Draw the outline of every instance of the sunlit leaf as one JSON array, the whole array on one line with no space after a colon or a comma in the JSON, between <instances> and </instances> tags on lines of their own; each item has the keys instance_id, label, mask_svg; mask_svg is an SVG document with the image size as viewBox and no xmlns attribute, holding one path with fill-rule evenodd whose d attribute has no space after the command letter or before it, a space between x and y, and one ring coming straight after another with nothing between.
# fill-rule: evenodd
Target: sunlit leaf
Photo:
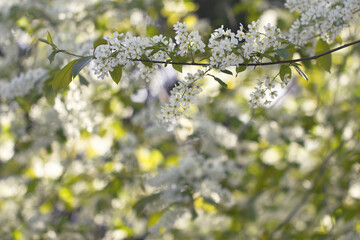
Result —
<instances>
[{"instance_id":1,"label":"sunlit leaf","mask_svg":"<svg viewBox=\"0 0 360 240\"><path fill-rule=\"evenodd\" d=\"M218 82L222 87L227 88L228 87L227 84L220 79L214 76L215 75L207 74L210 76L214 78L214 80Z\"/></svg>"},{"instance_id":2,"label":"sunlit leaf","mask_svg":"<svg viewBox=\"0 0 360 240\"><path fill-rule=\"evenodd\" d=\"M110 74L114 82L117 84L120 82L122 75L122 67L121 65L117 65L116 68L115 66L113 71L110 71Z\"/></svg>"},{"instance_id":3,"label":"sunlit leaf","mask_svg":"<svg viewBox=\"0 0 360 240\"><path fill-rule=\"evenodd\" d=\"M330 71L332 63L332 59L331 54L328 54L316 59L317 65L326 71L330 73ZM321 39L320 38L317 42L315 49L315 53L318 54L320 54L330 50L330 48L329 44Z\"/></svg>"},{"instance_id":4,"label":"sunlit leaf","mask_svg":"<svg viewBox=\"0 0 360 240\"><path fill-rule=\"evenodd\" d=\"M108 44L107 40L104 39L104 38L100 38L96 40L93 45L93 46L95 50L98 46L102 45L104 45Z\"/></svg>"},{"instance_id":5,"label":"sunlit leaf","mask_svg":"<svg viewBox=\"0 0 360 240\"><path fill-rule=\"evenodd\" d=\"M291 77L291 73L292 75L291 69L290 67L286 65L282 65L280 68L280 79L283 80L284 80L285 75L288 74L289 74L290 79Z\"/></svg>"},{"instance_id":6,"label":"sunlit leaf","mask_svg":"<svg viewBox=\"0 0 360 240\"><path fill-rule=\"evenodd\" d=\"M48 58L51 64L53 62L55 57L58 52L59 51L54 50L56 51L52 51L50 55L49 54Z\"/></svg>"},{"instance_id":7,"label":"sunlit leaf","mask_svg":"<svg viewBox=\"0 0 360 240\"><path fill-rule=\"evenodd\" d=\"M246 66L242 65L241 65L237 67L236 68L236 72L238 73L242 72L246 70Z\"/></svg>"},{"instance_id":8,"label":"sunlit leaf","mask_svg":"<svg viewBox=\"0 0 360 240\"><path fill-rule=\"evenodd\" d=\"M172 64L173 68L177 71L181 73L182 73L182 65L180 64Z\"/></svg>"},{"instance_id":9,"label":"sunlit leaf","mask_svg":"<svg viewBox=\"0 0 360 240\"><path fill-rule=\"evenodd\" d=\"M230 71L226 69L222 70L220 70L221 72L229 75L233 75L234 74Z\"/></svg>"},{"instance_id":10,"label":"sunlit leaf","mask_svg":"<svg viewBox=\"0 0 360 240\"><path fill-rule=\"evenodd\" d=\"M309 79L305 72L297 65L293 65L293 66L301 77L305 79L307 82Z\"/></svg>"},{"instance_id":11,"label":"sunlit leaf","mask_svg":"<svg viewBox=\"0 0 360 240\"><path fill-rule=\"evenodd\" d=\"M48 31L47 36L47 38L46 39L51 46L53 43L53 41L50 33Z\"/></svg>"},{"instance_id":12,"label":"sunlit leaf","mask_svg":"<svg viewBox=\"0 0 360 240\"><path fill-rule=\"evenodd\" d=\"M77 59L70 62L62 69L57 73L53 81L52 82L52 86L54 91L57 91L67 86L71 83L72 79L72 69L74 65L78 60Z\"/></svg>"},{"instance_id":13,"label":"sunlit leaf","mask_svg":"<svg viewBox=\"0 0 360 240\"><path fill-rule=\"evenodd\" d=\"M288 59L290 55L289 51L286 49L277 49L275 52L284 59Z\"/></svg>"},{"instance_id":14,"label":"sunlit leaf","mask_svg":"<svg viewBox=\"0 0 360 240\"><path fill-rule=\"evenodd\" d=\"M339 35L334 39L337 43L342 44L343 41L342 40L341 36Z\"/></svg>"},{"instance_id":15,"label":"sunlit leaf","mask_svg":"<svg viewBox=\"0 0 360 240\"><path fill-rule=\"evenodd\" d=\"M37 39L41 42L51 45L50 44L47 40L41 38Z\"/></svg>"}]
</instances>

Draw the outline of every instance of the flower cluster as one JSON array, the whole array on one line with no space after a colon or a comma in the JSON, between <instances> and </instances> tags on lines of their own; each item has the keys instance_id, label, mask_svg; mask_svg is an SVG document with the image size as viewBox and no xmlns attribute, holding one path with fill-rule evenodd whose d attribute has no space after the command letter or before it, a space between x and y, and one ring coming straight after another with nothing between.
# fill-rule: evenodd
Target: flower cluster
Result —
<instances>
[{"instance_id":1,"label":"flower cluster","mask_svg":"<svg viewBox=\"0 0 360 240\"><path fill-rule=\"evenodd\" d=\"M256 60L252 58L256 52L263 53L269 49L278 49L281 45L283 37L279 29L269 24L264 27L265 33L261 33L258 28L259 21L254 21L247 26L249 30L246 32L241 24L239 29L236 34L227 28L226 32L223 27L215 30L209 41L209 48L211 49L210 66L221 69L231 66L237 66L245 61Z\"/></svg>"},{"instance_id":2,"label":"flower cluster","mask_svg":"<svg viewBox=\"0 0 360 240\"><path fill-rule=\"evenodd\" d=\"M189 55L190 52L192 54L198 51L201 52L205 52L205 45L202 41L198 31L192 31L190 34L187 30L187 26L186 23L182 23L178 22L174 25L174 29L176 32L176 34L175 38L176 42L179 46L178 55L184 57Z\"/></svg>"},{"instance_id":3,"label":"flower cluster","mask_svg":"<svg viewBox=\"0 0 360 240\"><path fill-rule=\"evenodd\" d=\"M263 75L263 80L258 79L257 86L254 91L250 94L251 99L248 102L251 107L256 108L262 105L262 103L265 105L271 104L271 100L269 99L273 99L278 96L278 91L274 89L276 85L275 80L275 78L272 78L268 75L266 73L264 77ZM283 88L288 85L288 84L290 80L290 76L288 73L284 75L284 78L281 83L281 88Z\"/></svg>"},{"instance_id":4,"label":"flower cluster","mask_svg":"<svg viewBox=\"0 0 360 240\"><path fill-rule=\"evenodd\" d=\"M17 97L21 97L31 93L29 92L35 88L35 92L39 93L39 91L42 87L42 83L44 79L47 74L46 70L42 68L38 68L36 69L30 70L25 73L22 73L18 76L11 80L11 81L0 86L0 97L5 98L3 99L11 100Z\"/></svg>"},{"instance_id":5,"label":"flower cluster","mask_svg":"<svg viewBox=\"0 0 360 240\"><path fill-rule=\"evenodd\" d=\"M97 47L94 52L95 60L95 74L100 78L107 77L109 72L113 71L115 67L119 65L124 66L131 63L134 63L134 60L148 60L143 57L156 61L165 61L167 58L167 52L174 50L174 44L172 40L167 40L161 35L150 38L139 37L135 37L128 33L124 35L116 32L112 36L108 36L104 38L108 43ZM146 70L143 70L140 77L146 80L148 79ZM159 46L159 50L152 54L155 46Z\"/></svg>"},{"instance_id":6,"label":"flower cluster","mask_svg":"<svg viewBox=\"0 0 360 240\"><path fill-rule=\"evenodd\" d=\"M201 88L202 84L197 82L197 81L204 76L204 72L198 69L198 72L194 74L188 73L186 77L185 76L185 81L179 81L175 87L171 91L170 101L161 107L161 121L165 123L175 124L175 122L189 107L189 106L193 101L196 95L198 95L202 90Z\"/></svg>"},{"instance_id":7,"label":"flower cluster","mask_svg":"<svg viewBox=\"0 0 360 240\"><path fill-rule=\"evenodd\" d=\"M287 37L290 42L300 45L304 45L316 36L320 35L325 40L334 40L344 28L357 21L359 21L360 17L358 10L360 9L360 2L357 0L328 0L324 1L302 0L286 0L285 6L290 9L291 12L300 12L300 17L292 24Z\"/></svg>"}]
</instances>

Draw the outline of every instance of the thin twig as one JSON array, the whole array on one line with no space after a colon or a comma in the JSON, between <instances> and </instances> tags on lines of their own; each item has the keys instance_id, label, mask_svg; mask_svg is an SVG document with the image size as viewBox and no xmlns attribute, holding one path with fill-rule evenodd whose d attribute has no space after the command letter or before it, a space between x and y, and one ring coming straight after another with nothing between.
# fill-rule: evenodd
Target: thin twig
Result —
<instances>
[{"instance_id":1,"label":"thin twig","mask_svg":"<svg viewBox=\"0 0 360 240\"><path fill-rule=\"evenodd\" d=\"M360 39L341 46L319 54L309 57L294 59L290 60L286 60L271 62L266 62L246 63L242 63L238 65L241 66L262 66L269 65L284 64L288 63L289 64L297 62L307 61L309 60L313 60L332 53L340 50L347 47L360 43ZM210 65L208 64L199 63L181 62L165 61L161 61L142 59L130 59L133 61L147 62L151 62L157 64L165 64L184 65L203 66L205 67Z\"/></svg>"},{"instance_id":2,"label":"thin twig","mask_svg":"<svg viewBox=\"0 0 360 240\"><path fill-rule=\"evenodd\" d=\"M82 58L86 56L74 54L69 52L65 50L59 50L62 52L66 54L80 58Z\"/></svg>"}]
</instances>

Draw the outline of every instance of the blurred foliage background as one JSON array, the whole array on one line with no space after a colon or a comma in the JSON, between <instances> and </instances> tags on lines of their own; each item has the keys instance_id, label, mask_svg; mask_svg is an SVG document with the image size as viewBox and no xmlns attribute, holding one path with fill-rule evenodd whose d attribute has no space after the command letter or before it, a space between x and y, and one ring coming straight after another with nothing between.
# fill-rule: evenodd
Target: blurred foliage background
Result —
<instances>
[{"instance_id":1,"label":"blurred foliage background","mask_svg":"<svg viewBox=\"0 0 360 240\"><path fill-rule=\"evenodd\" d=\"M204 91L188 115L173 132L167 132L156 121L160 106L168 98L169 90L181 76L169 67L159 71L151 83L137 81L137 73L128 69L118 87L109 79L97 80L89 69L82 73L83 80L76 78L68 89L56 95L51 91L51 81L58 70L72 58L58 54L51 65L47 58L51 50L37 40L50 32L58 46L78 54L89 54L95 39L116 31L144 36L162 35L175 36L171 26L178 21L186 21L190 29L200 31L205 41L212 31L222 25L235 31L241 22L244 26L260 17L262 23L272 22L285 31L296 17L283 8L284 1L240 0L137 0L127 1L103 0L15 0L0 2L0 84L4 84L24 72L39 68L46 72L41 89L11 100L0 97L0 239L285 239L360 239L360 81L360 45L354 46L333 54L333 63L330 74L319 69L314 62L304 62L309 81L294 76L290 84L271 107L253 110L247 105L248 95L264 72L275 75L278 67L257 68L240 74L237 78L222 74L218 74L229 86L228 90L221 88L210 79L204 79ZM182 172L186 157L196 162L200 155L202 160L221 158L235 170L217 182L222 191L213 190L209 196L195 190L196 184L205 184L207 179L198 179L179 188L187 198L174 201L175 195L165 195L173 187L150 183L153 179L161 180L162 173ZM343 42L359 39L359 27L353 26L342 33ZM311 45L299 52L300 56L312 55L313 51ZM197 68L185 66L183 72L194 72ZM205 165L193 165L200 169Z\"/></svg>"}]
</instances>

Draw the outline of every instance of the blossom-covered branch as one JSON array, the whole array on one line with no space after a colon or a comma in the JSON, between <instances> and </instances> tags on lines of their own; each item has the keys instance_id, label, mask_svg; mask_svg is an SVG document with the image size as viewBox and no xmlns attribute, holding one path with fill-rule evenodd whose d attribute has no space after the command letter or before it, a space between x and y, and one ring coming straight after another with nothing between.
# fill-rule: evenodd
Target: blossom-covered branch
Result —
<instances>
[{"instance_id":1,"label":"blossom-covered branch","mask_svg":"<svg viewBox=\"0 0 360 240\"><path fill-rule=\"evenodd\" d=\"M182 72L182 65L200 66L205 68L194 75L189 73L184 81L180 81L173 90L169 103L165 104L161 111L161 121L172 124L181 116L192 102L196 94L200 93L202 87L196 82L205 76L211 77L224 87L228 86L222 80L209 73L214 69L230 75L235 75L227 67L236 67L236 75L250 67L273 65L281 65L278 73L273 77L266 75L263 81L259 80L257 86L251 95L250 105L255 108L264 104L270 104L272 99L278 96L275 86L277 77L279 77L281 87L286 87L292 76L291 66L305 79L309 79L297 62L316 59L319 66L325 70L330 72L331 64L331 53L358 43L359 40L331 49L327 41L334 40L339 34L341 30L359 19L357 11L360 7L360 2L353 0L346 0L341 3L337 1L330 2L326 1L319 2L290 0L285 5L292 11L298 11L300 15L290 29L289 34L283 34L280 29L270 24L265 25L262 30L259 26L259 20L255 21L248 25L246 30L241 23L236 33L222 27L213 31L206 45L197 30L189 32L187 24L178 22L173 26L176 34L174 39L161 35L157 35L150 38L133 36L129 33L115 33L98 40L94 44L93 55L74 60L64 67L55 78L53 82L54 90L58 90L68 85L75 76L93 59L95 74L102 79L109 76L117 83L121 80L123 68L128 65L138 67L140 78L146 81L150 81L160 65L172 65L175 70ZM302 58L291 59L296 50L309 41L309 36L321 36L314 47L316 55ZM54 52L49 56L50 62L58 52L78 56L64 50L60 50L52 41L50 33L47 40L41 40L52 46Z\"/></svg>"},{"instance_id":2,"label":"blossom-covered branch","mask_svg":"<svg viewBox=\"0 0 360 240\"><path fill-rule=\"evenodd\" d=\"M263 66L274 65L292 63L300 62L317 59L321 57L332 53L348 47L356 44L360 43L360 39L355 41L351 42L330 50L328 51L323 52L323 53L308 57L293 59L289 60L285 60L270 62L265 62L245 63L241 63L237 65L239 66ZM171 64L178 65L197 66L201 66L206 67L210 65L208 64L203 63L183 62L162 61L157 61L146 59L132 59L132 61L147 62L149 62L157 64L167 64L165 65Z\"/></svg>"}]
</instances>

